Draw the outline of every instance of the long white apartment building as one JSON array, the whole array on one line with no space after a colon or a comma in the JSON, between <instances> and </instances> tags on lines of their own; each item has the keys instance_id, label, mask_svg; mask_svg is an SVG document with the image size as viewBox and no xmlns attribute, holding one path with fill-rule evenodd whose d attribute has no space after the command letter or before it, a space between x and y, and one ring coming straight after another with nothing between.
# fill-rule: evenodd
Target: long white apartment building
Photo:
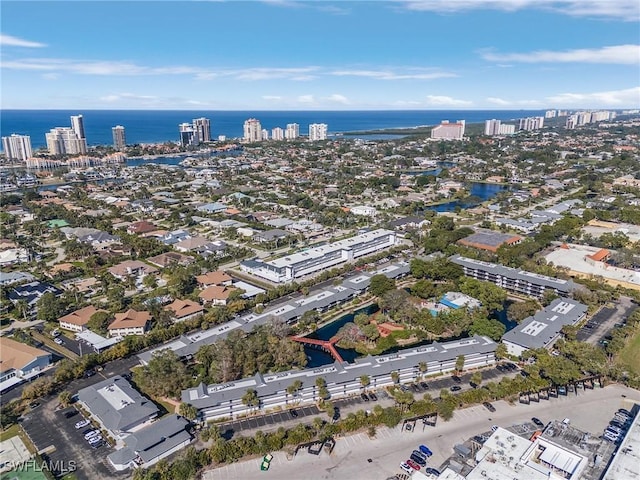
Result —
<instances>
[{"instance_id":1,"label":"long white apartment building","mask_svg":"<svg viewBox=\"0 0 640 480\"><path fill-rule=\"evenodd\" d=\"M452 140L462 140L464 136L465 128L465 120L460 120L455 123L451 123L447 120L443 120L441 124L435 127L431 131L431 139Z\"/></svg>"},{"instance_id":2,"label":"long white apartment building","mask_svg":"<svg viewBox=\"0 0 640 480\"><path fill-rule=\"evenodd\" d=\"M3 150L8 160L18 160L25 161L33 156L30 136L24 135L13 134L10 136L2 137Z\"/></svg>"},{"instance_id":3,"label":"long white apartment building","mask_svg":"<svg viewBox=\"0 0 640 480\"><path fill-rule=\"evenodd\" d=\"M291 123L293 124L287 124L286 127L285 134L285 138L288 140L292 140L296 139L300 136L299 129L299 124L295 123Z\"/></svg>"},{"instance_id":4,"label":"long white apartment building","mask_svg":"<svg viewBox=\"0 0 640 480\"><path fill-rule=\"evenodd\" d=\"M47 146L49 153L53 155L76 154L82 154L87 153L87 148L86 139L79 136L73 128L67 127L57 127L52 129L47 133L45 135Z\"/></svg>"},{"instance_id":5,"label":"long white apartment building","mask_svg":"<svg viewBox=\"0 0 640 480\"><path fill-rule=\"evenodd\" d=\"M266 262L259 259L248 260L241 262L240 267L242 271L261 277L276 283L286 283L307 275L339 265L369 254L384 250L395 245L396 241L395 232L383 229L379 229L329 244L309 249L290 255Z\"/></svg>"},{"instance_id":6,"label":"long white apartment building","mask_svg":"<svg viewBox=\"0 0 640 480\"><path fill-rule=\"evenodd\" d=\"M243 131L243 140L247 142L257 142L262 140L262 127L260 121L254 118L250 118L244 122Z\"/></svg>"},{"instance_id":7,"label":"long white apartment building","mask_svg":"<svg viewBox=\"0 0 640 480\"><path fill-rule=\"evenodd\" d=\"M316 384L317 378L324 378L326 387L332 399L358 394L363 390L361 378L364 374L371 380L368 389L373 390L394 384L393 373L398 373L400 383L413 382L422 376L446 373L454 370L457 357L461 355L465 358L465 369L478 368L494 364L497 344L487 337L475 336L474 337L442 343L436 342L429 345L402 350L392 354L358 358L354 363L340 362L313 369L297 370L268 374L259 374L227 383L206 385L202 382L199 386L182 391L182 401L197 407L201 420L208 420L245 414L257 408L243 405L242 398L248 390L255 390L260 401L257 409L264 410L295 405L316 403L320 400L319 389ZM302 388L292 396L286 389L296 381L302 382ZM420 371L420 363L426 364L427 371Z\"/></svg>"}]
</instances>

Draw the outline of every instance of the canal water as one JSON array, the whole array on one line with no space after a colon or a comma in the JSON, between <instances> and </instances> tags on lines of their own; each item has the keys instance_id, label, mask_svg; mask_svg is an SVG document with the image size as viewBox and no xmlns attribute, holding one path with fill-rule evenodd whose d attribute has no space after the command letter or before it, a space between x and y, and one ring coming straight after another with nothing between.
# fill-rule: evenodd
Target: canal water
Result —
<instances>
[{"instance_id":1,"label":"canal water","mask_svg":"<svg viewBox=\"0 0 640 480\"><path fill-rule=\"evenodd\" d=\"M379 310L377 303L358 310L345 314L334 321L320 328L307 337L322 340L329 340L347 323L352 322L355 316L360 313L371 315ZM334 359L330 354L318 349L308 346L304 346L308 361L307 368L313 368L333 363ZM335 347L345 361L352 362L361 355L353 349L344 349Z\"/></svg>"}]
</instances>

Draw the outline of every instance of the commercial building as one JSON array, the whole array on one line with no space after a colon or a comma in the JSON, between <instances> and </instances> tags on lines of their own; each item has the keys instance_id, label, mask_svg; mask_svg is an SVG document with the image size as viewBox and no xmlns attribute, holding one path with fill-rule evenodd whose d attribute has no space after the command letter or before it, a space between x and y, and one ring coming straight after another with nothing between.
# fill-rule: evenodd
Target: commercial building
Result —
<instances>
[{"instance_id":1,"label":"commercial building","mask_svg":"<svg viewBox=\"0 0 640 480\"><path fill-rule=\"evenodd\" d=\"M542 310L524 320L513 329L504 334L501 340L507 348L510 355L520 356L525 350L544 348L550 348L558 338L564 325L574 325L585 317L587 310L587 306L572 299L562 297L555 300Z\"/></svg>"},{"instance_id":2,"label":"commercial building","mask_svg":"<svg viewBox=\"0 0 640 480\"><path fill-rule=\"evenodd\" d=\"M465 120L460 120L455 123L451 123L447 120L443 120L440 125L439 125L431 129L431 139L452 140L462 140L464 136L465 128Z\"/></svg>"},{"instance_id":3,"label":"commercial building","mask_svg":"<svg viewBox=\"0 0 640 480\"><path fill-rule=\"evenodd\" d=\"M507 234L488 230L486 231L480 231L470 235L458 241L458 244L478 249L496 252L499 247L503 245L513 245L518 244L524 239L518 235Z\"/></svg>"},{"instance_id":4,"label":"commercial building","mask_svg":"<svg viewBox=\"0 0 640 480\"><path fill-rule=\"evenodd\" d=\"M254 118L250 118L244 122L243 131L243 140L246 142L258 142L262 140L262 129L260 121Z\"/></svg>"},{"instance_id":5,"label":"commercial building","mask_svg":"<svg viewBox=\"0 0 640 480\"><path fill-rule=\"evenodd\" d=\"M52 354L50 353L20 342L15 341L5 336L0 336L0 391L4 391L12 387L37 376L51 364Z\"/></svg>"},{"instance_id":6,"label":"commercial building","mask_svg":"<svg viewBox=\"0 0 640 480\"><path fill-rule=\"evenodd\" d=\"M570 280L559 279L497 264L486 262L465 257L458 255L452 255L449 260L463 267L464 274L476 279L491 282L509 291L526 295L538 298L542 298L547 290L559 295L566 295L572 292L576 288L574 283Z\"/></svg>"},{"instance_id":7,"label":"commercial building","mask_svg":"<svg viewBox=\"0 0 640 480\"><path fill-rule=\"evenodd\" d=\"M476 467L465 477L452 473L452 468L447 468L439 477L450 479L459 478L469 480L509 480L516 479L539 480L578 480L585 477L581 476L588 467L590 460L586 456L555 441L543 435L535 436L531 439L525 438L499 427L475 454Z\"/></svg>"},{"instance_id":8,"label":"commercial building","mask_svg":"<svg viewBox=\"0 0 640 480\"><path fill-rule=\"evenodd\" d=\"M107 459L116 471L121 471L131 468L148 468L163 459L185 447L194 439L188 430L189 422L185 419L175 414L171 414L123 438L124 447L108 455Z\"/></svg>"},{"instance_id":9,"label":"commercial building","mask_svg":"<svg viewBox=\"0 0 640 480\"><path fill-rule=\"evenodd\" d=\"M494 364L496 343L487 337L475 336L470 338L443 343L435 342L429 345L399 351L392 354L359 358L353 364L336 362L319 368L300 370L293 370L272 374L257 374L251 377L227 383L210 385L201 384L194 388L183 390L182 401L190 404L197 408L201 419L208 420L245 414L256 408L243 405L242 398L248 389L255 390L260 401L259 409L265 410L290 405L314 403L320 400L319 389L315 383L318 378L324 379L331 398L337 398L356 394L362 391L361 377L365 375L369 377L370 383L368 388L375 389L394 384L393 376L398 373L400 383L412 382L422 375L439 374L455 370L456 358L462 355L465 359L465 368L477 368ZM287 392L287 388L297 381L302 381L302 388L293 395ZM423 363L427 365L427 371L421 371L419 365Z\"/></svg>"},{"instance_id":10,"label":"commercial building","mask_svg":"<svg viewBox=\"0 0 640 480\"><path fill-rule=\"evenodd\" d=\"M112 127L113 146L115 150L120 151L124 150L126 146L125 128L119 125Z\"/></svg>"},{"instance_id":11,"label":"commercial building","mask_svg":"<svg viewBox=\"0 0 640 480\"><path fill-rule=\"evenodd\" d=\"M309 124L309 141L319 141L326 140L327 138L328 124Z\"/></svg>"},{"instance_id":12,"label":"commercial building","mask_svg":"<svg viewBox=\"0 0 640 480\"><path fill-rule=\"evenodd\" d=\"M78 399L81 404L99 424L115 438L121 438L140 429L149 424L158 416L159 410L156 405L133 388L129 382L119 375L107 379L82 389L78 393Z\"/></svg>"},{"instance_id":13,"label":"commercial building","mask_svg":"<svg viewBox=\"0 0 640 480\"><path fill-rule=\"evenodd\" d=\"M16 160L25 161L33 156L30 136L24 135L12 134L11 136L3 137L2 136L3 150L8 160Z\"/></svg>"},{"instance_id":14,"label":"commercial building","mask_svg":"<svg viewBox=\"0 0 640 480\"><path fill-rule=\"evenodd\" d=\"M350 238L307 250L274 260L268 261L257 259L245 261L240 263L241 270L277 283L289 282L301 277L351 261L362 256L384 250L395 245L395 232L387 230L380 229L364 233Z\"/></svg>"}]
</instances>

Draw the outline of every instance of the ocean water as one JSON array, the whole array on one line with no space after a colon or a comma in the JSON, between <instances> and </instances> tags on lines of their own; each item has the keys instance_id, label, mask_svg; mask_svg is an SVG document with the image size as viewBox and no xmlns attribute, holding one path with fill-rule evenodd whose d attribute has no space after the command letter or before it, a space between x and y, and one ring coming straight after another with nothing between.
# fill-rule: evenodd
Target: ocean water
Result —
<instances>
[{"instance_id":1,"label":"ocean water","mask_svg":"<svg viewBox=\"0 0 640 480\"><path fill-rule=\"evenodd\" d=\"M117 110L0 110L0 135L6 136L16 133L30 136L33 149L46 146L45 135L51 128L70 126L70 115L83 114L86 138L89 145L111 145L113 141L111 127L118 125L124 126L127 144L178 141L178 125L203 116L211 120L211 134L214 140L221 134L231 138L242 137L244 120L256 117L268 131L276 127L285 128L288 123L298 123L302 135L308 134L308 125L312 123L327 123L329 135L345 132L435 125L444 120L454 121L464 120L468 123L481 123L488 119L507 121L524 117L544 115L542 111L534 110L474 110L382 111L195 111Z\"/></svg>"}]
</instances>

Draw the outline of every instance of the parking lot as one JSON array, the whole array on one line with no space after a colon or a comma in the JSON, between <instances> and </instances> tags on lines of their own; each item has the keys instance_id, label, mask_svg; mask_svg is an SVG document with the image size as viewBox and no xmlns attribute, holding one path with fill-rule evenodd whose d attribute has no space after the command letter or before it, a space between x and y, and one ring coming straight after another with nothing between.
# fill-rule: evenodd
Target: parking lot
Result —
<instances>
[{"instance_id":1,"label":"parking lot","mask_svg":"<svg viewBox=\"0 0 640 480\"><path fill-rule=\"evenodd\" d=\"M576 337L578 341L585 342L595 345L605 341L610 332L616 325L623 324L627 317L638 307L632 302L632 298L621 296L617 302L613 305L601 308L578 332Z\"/></svg>"},{"instance_id":2,"label":"parking lot","mask_svg":"<svg viewBox=\"0 0 640 480\"><path fill-rule=\"evenodd\" d=\"M23 428L37 449L42 454L43 460L48 461L59 469L57 473L63 475L65 467L73 469L75 464L75 476L80 480L86 479L90 480L114 477L114 473L107 468L106 456L114 450L106 444L94 450L84 438L83 432L88 428L76 429L74 424L84 418L80 412L67 417L64 413L76 411L73 406L62 410L54 410L58 400L54 399L34 409L25 416L21 423Z\"/></svg>"},{"instance_id":3,"label":"parking lot","mask_svg":"<svg viewBox=\"0 0 640 480\"><path fill-rule=\"evenodd\" d=\"M531 431L534 427L530 420L534 415L546 423L554 419L569 417L572 425L583 431L591 433L597 438L611 419L614 412L621 407L630 408L630 402L640 402L640 392L616 384L592 390L582 390L576 395L563 396L529 404L510 404L504 401L492 402L497 412L488 412L486 408L480 405L456 411L452 420L448 422L438 421L435 427L421 425L412 431L408 431L399 426L392 429L381 427L377 429L375 438L371 439L365 432L337 438L336 445L331 455L324 452L316 456L302 451L292 458L284 452L271 452L274 457L268 472L260 471L260 458L255 458L210 470L203 475L203 480L222 480L232 478L252 479L273 478L280 480L296 480L303 476L307 479L375 478L382 479L404 474L400 466L421 443L427 446L434 452L426 465L440 469L452 454L454 445L465 442L474 435L490 432L492 425Z\"/></svg>"},{"instance_id":4,"label":"parking lot","mask_svg":"<svg viewBox=\"0 0 640 480\"><path fill-rule=\"evenodd\" d=\"M242 431L253 430L262 430L264 431L275 430L286 423L297 423L305 417L321 414L319 408L314 405L301 407L293 407L289 409L267 415L252 417L226 423L220 425L220 431L224 437L230 439L233 435ZM307 419L305 422L312 421Z\"/></svg>"}]
</instances>

